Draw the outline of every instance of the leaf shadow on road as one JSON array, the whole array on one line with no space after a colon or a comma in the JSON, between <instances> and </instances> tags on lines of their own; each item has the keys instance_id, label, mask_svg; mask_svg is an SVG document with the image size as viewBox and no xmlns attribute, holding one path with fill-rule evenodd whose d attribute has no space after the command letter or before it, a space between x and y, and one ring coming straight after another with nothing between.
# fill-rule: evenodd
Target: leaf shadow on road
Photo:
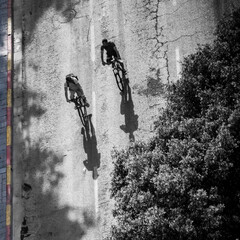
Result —
<instances>
[{"instance_id":1,"label":"leaf shadow on road","mask_svg":"<svg viewBox=\"0 0 240 240\"><path fill-rule=\"evenodd\" d=\"M74 18L78 18L82 17L78 9L84 8L85 4L90 0L71 0L73 1L65 0L23 0L22 3L23 14L22 16L23 32L25 44L32 41L32 36L37 25L39 21L44 15L47 11L52 9L57 10L55 14L51 16L47 16L50 25L52 24L58 27L62 24L71 22ZM80 5L77 7L75 6Z\"/></svg>"},{"instance_id":2,"label":"leaf shadow on road","mask_svg":"<svg viewBox=\"0 0 240 240\"><path fill-rule=\"evenodd\" d=\"M97 141L94 127L92 123L91 118L92 115L89 115L89 127L85 128L82 128L83 141L83 145L86 155L87 153L87 158L83 163L87 170L92 172L93 179L97 179L98 175L97 169L100 167L100 163L101 155L98 151L97 146Z\"/></svg>"},{"instance_id":3,"label":"leaf shadow on road","mask_svg":"<svg viewBox=\"0 0 240 240\"><path fill-rule=\"evenodd\" d=\"M131 89L131 88L129 85L129 80L128 78L124 76L123 79L124 86L124 90L121 95L122 96L120 108L120 112L123 116L124 115L125 120L125 124L121 125L120 128L122 130L126 133L129 133L129 140L131 141L135 141L134 130L135 132L138 128L138 114L137 116L134 112L134 106L132 98Z\"/></svg>"},{"instance_id":4,"label":"leaf shadow on road","mask_svg":"<svg viewBox=\"0 0 240 240\"><path fill-rule=\"evenodd\" d=\"M143 95L147 97L151 96L152 97L156 97L164 95L164 91L166 86L167 85L162 82L161 74L161 70L158 68L150 68L149 73L149 74L146 79L147 83L146 89L142 87L142 88L138 86L138 93L139 95Z\"/></svg>"},{"instance_id":5,"label":"leaf shadow on road","mask_svg":"<svg viewBox=\"0 0 240 240\"><path fill-rule=\"evenodd\" d=\"M18 78L21 68L18 63L14 67L15 78L14 76L13 106L14 110L13 139L13 188L14 190L13 219L15 223L14 231L15 239L33 239L46 240L50 239L63 240L69 239L74 240L79 240L86 234L87 230L95 225L95 218L88 210L83 208L79 209L66 203L64 204L60 203L62 197L59 190L63 188L63 182L65 175L61 172L64 162L64 155L58 152L54 152L51 147L47 145L47 141L46 134L42 127L35 129L30 128L32 122L42 118L46 112L44 99L47 99L44 93L30 90L24 82L24 79ZM33 131L39 132L42 137L37 139L31 138L35 135ZM80 215L81 223L78 221Z\"/></svg>"}]
</instances>

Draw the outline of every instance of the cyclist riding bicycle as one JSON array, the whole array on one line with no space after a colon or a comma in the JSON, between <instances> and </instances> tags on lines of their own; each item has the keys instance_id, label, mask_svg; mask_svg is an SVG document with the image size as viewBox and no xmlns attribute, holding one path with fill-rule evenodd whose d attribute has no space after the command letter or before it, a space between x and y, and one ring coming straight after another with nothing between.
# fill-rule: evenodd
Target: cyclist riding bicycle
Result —
<instances>
[{"instance_id":1,"label":"cyclist riding bicycle","mask_svg":"<svg viewBox=\"0 0 240 240\"><path fill-rule=\"evenodd\" d=\"M86 99L86 98L82 89L81 85L79 84L78 77L71 73L71 74L66 75L66 82L64 83L64 87L66 100L67 102L71 102L74 98L76 92L77 96L82 98L84 103L86 107L88 107L90 106ZM68 97L68 89L70 93L70 100Z\"/></svg>"},{"instance_id":2,"label":"cyclist riding bicycle","mask_svg":"<svg viewBox=\"0 0 240 240\"><path fill-rule=\"evenodd\" d=\"M117 49L115 44L114 43L107 40L108 39L104 39L102 40L101 53L101 57L102 63L103 65L110 64L113 59L113 57L117 60L122 63L120 55ZM104 60L103 53L104 55L104 50L105 50L107 55L106 62Z\"/></svg>"}]
</instances>

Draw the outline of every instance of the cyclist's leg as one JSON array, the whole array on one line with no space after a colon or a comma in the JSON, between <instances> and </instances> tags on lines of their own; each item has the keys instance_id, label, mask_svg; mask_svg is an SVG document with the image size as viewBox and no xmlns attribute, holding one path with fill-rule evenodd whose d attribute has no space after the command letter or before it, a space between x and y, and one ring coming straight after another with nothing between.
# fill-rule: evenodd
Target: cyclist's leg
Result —
<instances>
[{"instance_id":1,"label":"cyclist's leg","mask_svg":"<svg viewBox=\"0 0 240 240\"><path fill-rule=\"evenodd\" d=\"M88 107L91 105L88 103L83 91L82 87L79 85L79 87L77 91L76 92L79 98L80 96L83 100L85 105Z\"/></svg>"},{"instance_id":2,"label":"cyclist's leg","mask_svg":"<svg viewBox=\"0 0 240 240\"><path fill-rule=\"evenodd\" d=\"M120 56L118 56L116 52L115 52L113 56L114 56L115 60L120 64L121 68L122 71L125 72L123 61L122 61Z\"/></svg>"},{"instance_id":3,"label":"cyclist's leg","mask_svg":"<svg viewBox=\"0 0 240 240\"><path fill-rule=\"evenodd\" d=\"M112 55L113 55L113 57L117 60L121 59L120 56L119 57L115 51L114 51Z\"/></svg>"},{"instance_id":4,"label":"cyclist's leg","mask_svg":"<svg viewBox=\"0 0 240 240\"><path fill-rule=\"evenodd\" d=\"M84 97L84 93L82 88L80 84L78 84L77 87L77 91L76 92L78 97Z\"/></svg>"},{"instance_id":5,"label":"cyclist's leg","mask_svg":"<svg viewBox=\"0 0 240 240\"><path fill-rule=\"evenodd\" d=\"M70 92L70 100L73 100L74 98L75 91L71 90L69 90Z\"/></svg>"},{"instance_id":6,"label":"cyclist's leg","mask_svg":"<svg viewBox=\"0 0 240 240\"><path fill-rule=\"evenodd\" d=\"M75 111L77 109L76 102L74 96L75 98L75 91L73 90L69 90L70 92L70 100L74 102L75 104L75 109L74 107Z\"/></svg>"},{"instance_id":7,"label":"cyclist's leg","mask_svg":"<svg viewBox=\"0 0 240 240\"><path fill-rule=\"evenodd\" d=\"M111 55L107 55L106 61L108 65L110 65L113 59L113 56Z\"/></svg>"}]
</instances>

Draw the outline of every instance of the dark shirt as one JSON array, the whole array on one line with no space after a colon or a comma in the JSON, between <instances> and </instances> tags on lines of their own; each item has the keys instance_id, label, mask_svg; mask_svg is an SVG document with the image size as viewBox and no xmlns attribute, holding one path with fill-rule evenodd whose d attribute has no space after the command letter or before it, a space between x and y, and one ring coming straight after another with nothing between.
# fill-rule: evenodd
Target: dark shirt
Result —
<instances>
[{"instance_id":1,"label":"dark shirt","mask_svg":"<svg viewBox=\"0 0 240 240\"><path fill-rule=\"evenodd\" d=\"M107 56L117 55L116 54L115 48L114 50L115 44L113 42L109 42L108 41L107 46L103 46L102 44L101 49L101 51L106 50L107 54Z\"/></svg>"},{"instance_id":2,"label":"dark shirt","mask_svg":"<svg viewBox=\"0 0 240 240\"><path fill-rule=\"evenodd\" d=\"M68 78L66 81L66 82L65 86L69 88L69 90L76 91L80 89L81 88L79 83L77 79L76 77L76 79Z\"/></svg>"}]
</instances>

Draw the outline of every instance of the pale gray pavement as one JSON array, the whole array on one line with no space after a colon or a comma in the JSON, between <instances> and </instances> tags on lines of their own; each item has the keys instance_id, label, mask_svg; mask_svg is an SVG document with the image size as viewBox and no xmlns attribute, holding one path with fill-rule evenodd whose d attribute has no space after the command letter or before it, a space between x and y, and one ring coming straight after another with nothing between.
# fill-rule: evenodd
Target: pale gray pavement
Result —
<instances>
[{"instance_id":1,"label":"pale gray pavement","mask_svg":"<svg viewBox=\"0 0 240 240\"><path fill-rule=\"evenodd\" d=\"M7 22L8 18L7 13L7 0L0 0L0 239L5 239L6 231L6 131L7 123L6 119L7 111L6 112L7 104Z\"/></svg>"},{"instance_id":2,"label":"pale gray pavement","mask_svg":"<svg viewBox=\"0 0 240 240\"><path fill-rule=\"evenodd\" d=\"M29 240L58 240L103 239L108 233L113 219L111 213L113 204L109 193L112 165L111 152L114 147L120 148L126 146L131 138L136 140L147 139L153 134L153 125L160 108L164 106L165 85L178 79L181 74L181 62L184 56L195 51L197 45L211 42L213 38L213 30L224 11L229 11L233 1L201 0L170 0L166 1L154 0L149 1L115 0L82 1L52 0L29 0L14 5L15 24L14 105L14 187L14 238L18 240L24 217L29 228ZM72 105L65 102L63 87L65 75L71 72L77 74L91 106L88 111L92 114L92 135L86 139L86 135L82 134L80 121ZM127 101L123 101L116 84L110 67L102 67L100 59L100 47L103 37L115 42L126 65L130 84ZM99 177L93 176L93 169L97 170ZM87 165L87 172L82 171Z\"/></svg>"}]
</instances>

